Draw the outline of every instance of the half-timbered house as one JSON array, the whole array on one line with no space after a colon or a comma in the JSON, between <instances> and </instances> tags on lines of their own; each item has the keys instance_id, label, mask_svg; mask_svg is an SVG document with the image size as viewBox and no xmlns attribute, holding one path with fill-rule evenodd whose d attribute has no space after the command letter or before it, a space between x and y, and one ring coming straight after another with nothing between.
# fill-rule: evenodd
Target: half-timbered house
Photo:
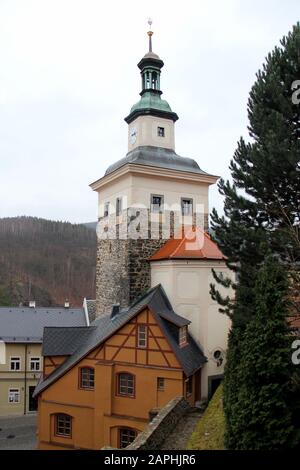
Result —
<instances>
[{"instance_id":1,"label":"half-timbered house","mask_svg":"<svg viewBox=\"0 0 300 470\"><path fill-rule=\"evenodd\" d=\"M45 328L43 349L44 361L44 378L38 385L35 393L38 397L39 407L39 427L38 440L40 449L99 449L104 446L125 448L149 422L149 416L154 409L161 408L176 396L184 396L193 406L200 397L200 371L206 359L188 331L189 321L175 313L161 285L151 289L128 308L120 309L118 305L114 305L110 314L100 316L90 327L58 328Z\"/></svg>"}]
</instances>

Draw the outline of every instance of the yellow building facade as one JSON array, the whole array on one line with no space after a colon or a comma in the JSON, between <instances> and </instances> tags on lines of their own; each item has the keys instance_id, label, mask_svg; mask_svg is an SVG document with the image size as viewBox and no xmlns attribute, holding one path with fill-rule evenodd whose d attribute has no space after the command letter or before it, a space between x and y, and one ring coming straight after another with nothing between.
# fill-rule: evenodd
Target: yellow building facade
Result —
<instances>
[{"instance_id":1,"label":"yellow building facade","mask_svg":"<svg viewBox=\"0 0 300 470\"><path fill-rule=\"evenodd\" d=\"M44 358L44 379L38 386L36 392L39 402L38 435L39 449L100 449L104 446L125 447L148 425L151 411L164 407L175 396L184 396L193 406L200 397L200 370L205 361L204 356L188 332L188 321L175 314L169 305L162 288L159 286L150 290L145 299L140 300L140 306L134 306L113 316L103 315L87 330L86 339L79 347L82 353L63 357L55 355L55 350L60 350L57 339L62 336L59 331L49 328L45 330L44 345L50 355ZM108 335L98 342L96 338L105 330L109 331ZM68 334L73 342L77 332L71 327ZM65 336L65 347L68 348L69 339ZM158 313L163 304L164 314ZM80 331L80 336L85 336L85 332Z\"/></svg>"},{"instance_id":2,"label":"yellow building facade","mask_svg":"<svg viewBox=\"0 0 300 470\"><path fill-rule=\"evenodd\" d=\"M35 388L40 379L43 368L42 345L43 330L45 326L55 325L60 326L85 326L89 324L87 312L82 308L39 308L33 307L0 307L0 416L20 415L37 412L37 401L33 396Z\"/></svg>"}]
</instances>

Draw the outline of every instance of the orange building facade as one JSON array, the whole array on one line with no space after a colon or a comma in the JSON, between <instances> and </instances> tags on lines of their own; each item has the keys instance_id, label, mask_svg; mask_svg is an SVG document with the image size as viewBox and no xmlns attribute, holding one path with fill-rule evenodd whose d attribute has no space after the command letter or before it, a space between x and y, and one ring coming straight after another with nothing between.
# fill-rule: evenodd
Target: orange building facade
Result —
<instances>
[{"instance_id":1,"label":"orange building facade","mask_svg":"<svg viewBox=\"0 0 300 470\"><path fill-rule=\"evenodd\" d=\"M96 320L92 326L84 328L46 328L44 336L44 377L36 389L38 397L38 449L100 449L104 446L124 448L147 426L151 410L162 408L174 397L183 396L193 405L200 397L200 373L205 357L188 332L189 321L179 316L174 312L161 286L157 286L126 311L115 311Z\"/></svg>"}]
</instances>

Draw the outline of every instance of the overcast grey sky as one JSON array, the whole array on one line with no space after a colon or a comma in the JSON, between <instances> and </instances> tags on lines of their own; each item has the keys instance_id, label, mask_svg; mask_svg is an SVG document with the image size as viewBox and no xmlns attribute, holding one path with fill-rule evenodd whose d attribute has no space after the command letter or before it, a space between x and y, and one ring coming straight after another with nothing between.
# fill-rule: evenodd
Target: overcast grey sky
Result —
<instances>
[{"instance_id":1,"label":"overcast grey sky","mask_svg":"<svg viewBox=\"0 0 300 470\"><path fill-rule=\"evenodd\" d=\"M240 135L247 136L247 99L257 71L261 66L266 55L299 19L300 0L127 0L0 0L0 217L26 215L76 222L94 221L97 217L97 197L87 185L103 175L107 166L127 153L127 125L124 120L132 105L139 99L140 77L136 64L147 50L147 17L153 17L153 49L165 62L162 77L163 96L179 116L176 126L176 150L180 155L195 158L203 170L225 177L229 177L228 166ZM222 209L222 200L215 187L210 190L210 205Z\"/></svg>"}]
</instances>

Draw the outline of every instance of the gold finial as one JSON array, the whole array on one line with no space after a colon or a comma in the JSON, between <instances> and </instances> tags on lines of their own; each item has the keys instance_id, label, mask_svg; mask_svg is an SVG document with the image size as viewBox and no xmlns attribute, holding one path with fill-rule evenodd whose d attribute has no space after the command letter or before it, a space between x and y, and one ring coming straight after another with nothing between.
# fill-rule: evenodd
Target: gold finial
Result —
<instances>
[{"instance_id":1,"label":"gold finial","mask_svg":"<svg viewBox=\"0 0 300 470\"><path fill-rule=\"evenodd\" d=\"M152 19L150 18L148 18L148 24L150 28L147 34L148 34L149 38L149 52L152 52L152 39L153 31L151 30L152 24Z\"/></svg>"}]
</instances>

